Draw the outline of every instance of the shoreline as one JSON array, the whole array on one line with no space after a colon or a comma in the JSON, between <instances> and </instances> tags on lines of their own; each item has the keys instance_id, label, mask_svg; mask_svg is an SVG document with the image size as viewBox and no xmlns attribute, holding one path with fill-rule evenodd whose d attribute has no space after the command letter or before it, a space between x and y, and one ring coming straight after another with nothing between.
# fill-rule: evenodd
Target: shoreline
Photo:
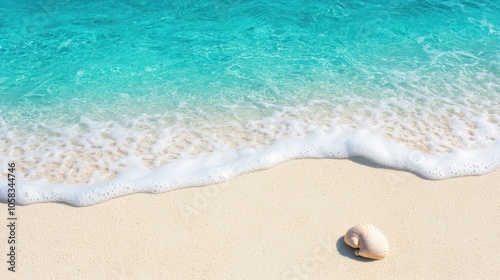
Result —
<instances>
[{"instance_id":1,"label":"shoreline","mask_svg":"<svg viewBox=\"0 0 500 280\"><path fill-rule=\"evenodd\" d=\"M346 131L335 129L325 133L313 133L305 137L293 137L282 139L270 145L256 149L249 147L239 150L228 148L222 148L213 152L193 157L179 158L167 164L150 169L146 168L138 158L134 156L127 159L127 163L116 177L106 181L89 184L56 184L40 181L31 181L25 178L23 173L15 175L24 180L18 180L17 191L23 194L16 196L17 204L22 205L49 202L58 202L76 206L89 206L119 197L136 193L162 193L188 187L197 187L218 184L250 172L261 171L292 160L333 158L334 159L348 159L368 165L411 172L422 178L438 180L474 175L483 175L500 168L500 142L496 142L490 146L475 150L459 150L443 155L430 155L417 150L411 150L400 143L392 143L381 137L364 130ZM7 186L0 186L0 203L7 201Z\"/></svg>"},{"instance_id":2,"label":"shoreline","mask_svg":"<svg viewBox=\"0 0 500 280\"><path fill-rule=\"evenodd\" d=\"M465 279L469 278L492 279L500 276L500 258L495 249L500 245L500 219L499 196L500 169L484 175L434 181L422 179L411 173L363 165L349 160L327 159L302 159L289 161L266 170L244 174L223 183L202 187L185 188L159 194L137 194L120 197L103 203L85 207L73 207L56 203L37 204L18 207L18 271L14 275L25 279L35 276L39 278L72 279L132 279L140 277L183 279L405 279ZM367 261L354 256L354 250L343 243L342 237L347 229L360 222L369 222L380 228L388 238L390 245L389 255L381 261ZM7 240L6 231L2 229L0 240ZM5 267L0 275L13 276ZM7 252L7 243L2 241L2 252ZM7 212L6 205L1 203L2 211Z\"/></svg>"}]
</instances>

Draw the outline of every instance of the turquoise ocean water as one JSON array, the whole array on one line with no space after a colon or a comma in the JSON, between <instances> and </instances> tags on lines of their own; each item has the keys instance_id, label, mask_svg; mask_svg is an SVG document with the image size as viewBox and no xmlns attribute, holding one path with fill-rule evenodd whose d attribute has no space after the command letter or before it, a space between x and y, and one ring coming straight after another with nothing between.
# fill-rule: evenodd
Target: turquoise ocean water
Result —
<instances>
[{"instance_id":1,"label":"turquoise ocean water","mask_svg":"<svg viewBox=\"0 0 500 280\"><path fill-rule=\"evenodd\" d=\"M178 0L164 1L0 0L0 154L0 167L14 161L18 167L20 203L61 201L77 205L87 205L125 194L144 191L160 192L182 187L220 182L249 171L267 168L293 158L316 157L362 157L391 168L407 170L426 178L439 179L490 172L500 166L500 1L428 0L282 1Z\"/></svg>"}]
</instances>

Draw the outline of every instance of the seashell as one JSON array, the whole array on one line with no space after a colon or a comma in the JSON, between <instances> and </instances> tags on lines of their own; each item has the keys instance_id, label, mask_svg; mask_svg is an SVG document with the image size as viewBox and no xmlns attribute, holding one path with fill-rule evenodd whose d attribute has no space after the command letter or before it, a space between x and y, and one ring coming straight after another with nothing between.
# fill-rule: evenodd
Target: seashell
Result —
<instances>
[{"instance_id":1,"label":"seashell","mask_svg":"<svg viewBox=\"0 0 500 280\"><path fill-rule=\"evenodd\" d=\"M385 257L388 253L389 249L389 244L387 239L384 235L379 229L374 226L370 224L358 224L347 231L344 237L344 242L348 245L354 248L360 248L355 251L355 255L367 258L376 259L381 259Z\"/></svg>"}]
</instances>

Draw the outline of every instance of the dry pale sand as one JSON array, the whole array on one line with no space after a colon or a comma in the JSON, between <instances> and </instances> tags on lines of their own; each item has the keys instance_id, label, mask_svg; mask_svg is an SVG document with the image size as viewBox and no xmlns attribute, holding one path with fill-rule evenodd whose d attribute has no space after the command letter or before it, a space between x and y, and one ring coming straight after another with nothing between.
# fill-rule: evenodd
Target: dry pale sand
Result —
<instances>
[{"instance_id":1,"label":"dry pale sand","mask_svg":"<svg viewBox=\"0 0 500 280\"><path fill-rule=\"evenodd\" d=\"M295 160L267 170L244 175L219 185L179 190L162 194L139 194L120 198L90 207L78 208L57 204L40 204L18 208L18 264L16 273L8 273L5 261L0 274L0 279L500 279L500 171L481 176L435 181L424 180L412 174L362 165L350 160ZM379 227L388 237L391 248L389 255L381 261L369 261L353 256L353 249L346 247L341 238L347 229L358 222L369 222ZM7 252L6 229L0 231L2 255ZM2 204L1 211L7 213L6 206Z\"/></svg>"}]
</instances>

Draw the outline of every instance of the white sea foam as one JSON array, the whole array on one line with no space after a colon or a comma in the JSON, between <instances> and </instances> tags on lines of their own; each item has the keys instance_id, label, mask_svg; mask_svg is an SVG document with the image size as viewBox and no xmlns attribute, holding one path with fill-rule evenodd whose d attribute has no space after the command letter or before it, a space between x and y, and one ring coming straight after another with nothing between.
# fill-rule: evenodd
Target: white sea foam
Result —
<instances>
[{"instance_id":1,"label":"white sea foam","mask_svg":"<svg viewBox=\"0 0 500 280\"><path fill-rule=\"evenodd\" d=\"M17 184L17 203L24 204L47 202L61 202L77 206L91 205L124 195L141 192L159 193L185 187L200 186L222 182L244 173L271 167L289 160L299 158L339 158L362 157L369 159L375 163L396 169L409 171L430 179L440 179L459 176L484 174L500 167L500 144L498 140L488 148L471 151L458 151L440 156L431 156L420 151L410 150L400 143L392 143L378 136L362 130L348 133L339 129L332 129L328 132L314 133L305 137L291 137L278 141L270 146L258 149L250 148L240 150L222 149L201 156L178 159L164 166L149 170L140 163L131 163L122 174L107 182L84 185L54 184L27 181L20 178ZM1 186L0 191L0 201L6 202L6 186Z\"/></svg>"},{"instance_id":2,"label":"white sea foam","mask_svg":"<svg viewBox=\"0 0 500 280\"><path fill-rule=\"evenodd\" d=\"M418 92L398 96L397 92L384 92L384 98L352 96L346 94L316 93L314 101L303 98L280 105L263 100L254 100L246 107L226 102L214 106L182 105L163 114L132 114L120 117L97 120L89 113L75 122L65 123L48 117L34 122L31 114L17 115L15 121L8 115L0 116L0 154L0 166L7 166L7 162L17 162L18 200L22 204L56 201L77 205L89 205L126 194L140 192L161 192L183 187L204 185L220 182L246 172L267 168L294 158L340 158L363 157L386 167L409 171L429 179L441 179L459 176L484 174L498 168L500 160L500 128L498 84L494 83L466 90L464 84L460 95L453 96L454 89L449 89L447 96L441 96L429 88L421 87ZM101 112L124 112L114 103L112 108L101 108ZM129 99L125 103L133 110ZM496 81L496 76L485 79ZM0 196L5 202L5 191ZM140 104L138 112L144 108ZM2 175L6 177L5 168Z\"/></svg>"}]
</instances>

